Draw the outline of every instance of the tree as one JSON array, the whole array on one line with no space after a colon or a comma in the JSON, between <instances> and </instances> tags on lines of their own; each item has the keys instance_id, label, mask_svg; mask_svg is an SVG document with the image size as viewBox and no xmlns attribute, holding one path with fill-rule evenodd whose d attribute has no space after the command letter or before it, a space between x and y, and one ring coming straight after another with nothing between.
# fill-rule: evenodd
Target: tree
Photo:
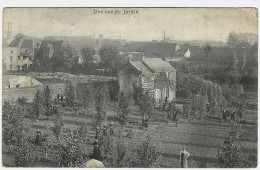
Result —
<instances>
[{"instance_id":1,"label":"tree","mask_svg":"<svg viewBox=\"0 0 260 170\"><path fill-rule=\"evenodd\" d=\"M240 133L241 129L236 125L232 125L228 133L227 138L226 136L223 145L219 151L218 152L217 159L218 157L218 166L222 168L238 168L242 167L242 161L240 156L241 152L240 148L235 144L237 139L238 139L238 134Z\"/></svg>"},{"instance_id":2,"label":"tree","mask_svg":"<svg viewBox=\"0 0 260 170\"><path fill-rule=\"evenodd\" d=\"M37 166L38 162L38 159L34 150L34 145L28 142L27 140L23 139L20 145L16 145L14 149L14 162L16 167L33 167Z\"/></svg>"},{"instance_id":3,"label":"tree","mask_svg":"<svg viewBox=\"0 0 260 170\"><path fill-rule=\"evenodd\" d=\"M69 141L68 143L61 145L62 150L59 156L60 160L59 160L61 168L62 167L79 167L83 164L85 160L84 157L84 153L81 141L77 140L72 136L70 136L68 141Z\"/></svg>"},{"instance_id":4,"label":"tree","mask_svg":"<svg viewBox=\"0 0 260 170\"><path fill-rule=\"evenodd\" d=\"M138 151L138 155L137 155L139 162L139 167L149 168L154 167L159 167L159 163L158 163L160 155L158 153L157 148L158 150L157 145L158 145L156 141L149 136L147 136L149 135L145 136L140 146L139 145L140 150Z\"/></svg>"},{"instance_id":5,"label":"tree","mask_svg":"<svg viewBox=\"0 0 260 170\"><path fill-rule=\"evenodd\" d=\"M93 62L93 56L94 56L96 52L95 51L92 47L86 47L81 50L81 54L83 59L83 63L82 63L84 68L84 72L87 74L89 74L94 73L96 68L95 69L96 65Z\"/></svg>"},{"instance_id":6,"label":"tree","mask_svg":"<svg viewBox=\"0 0 260 170\"><path fill-rule=\"evenodd\" d=\"M127 62L127 59L119 56L118 54L118 50L115 46L111 45L107 45L109 46L104 46L100 49L99 53L101 60L101 65L104 67L106 75L107 74L116 75L117 73L118 68L122 65Z\"/></svg>"},{"instance_id":7,"label":"tree","mask_svg":"<svg viewBox=\"0 0 260 170\"><path fill-rule=\"evenodd\" d=\"M150 117L153 113L154 106L152 96L151 98L147 90L146 92L145 92L143 92L141 96L138 104L139 108L141 111L142 116L143 118L146 117Z\"/></svg>"},{"instance_id":8,"label":"tree","mask_svg":"<svg viewBox=\"0 0 260 170\"><path fill-rule=\"evenodd\" d=\"M74 88L71 82L69 83L67 83L65 87L65 98L66 96L65 100L67 105L69 106L73 106L75 99L75 95Z\"/></svg>"},{"instance_id":9,"label":"tree","mask_svg":"<svg viewBox=\"0 0 260 170\"><path fill-rule=\"evenodd\" d=\"M44 88L43 95L43 104L45 107L45 112L46 110L45 114L48 116L50 115L51 107L51 95L50 90L48 85Z\"/></svg>"},{"instance_id":10,"label":"tree","mask_svg":"<svg viewBox=\"0 0 260 170\"><path fill-rule=\"evenodd\" d=\"M93 57L95 54L95 50L91 47L86 47L82 49L81 48L81 53L83 60L83 65L89 66L88 65L93 62Z\"/></svg>"},{"instance_id":11,"label":"tree","mask_svg":"<svg viewBox=\"0 0 260 170\"><path fill-rule=\"evenodd\" d=\"M74 62L73 56L73 52L72 48L68 47L63 47L57 51L57 55L55 55L51 58L50 59L46 57L47 58L46 63L47 64L49 64L45 67L51 67L52 71L56 72L57 71L67 72L71 72L72 66Z\"/></svg>"},{"instance_id":12,"label":"tree","mask_svg":"<svg viewBox=\"0 0 260 170\"><path fill-rule=\"evenodd\" d=\"M54 124L54 125L51 129L54 135L59 142L60 140L60 135L62 131L64 126L64 122L62 117L61 117L60 113L59 113L55 115Z\"/></svg>"},{"instance_id":13,"label":"tree","mask_svg":"<svg viewBox=\"0 0 260 170\"><path fill-rule=\"evenodd\" d=\"M39 116L44 114L46 110L45 109L43 98L41 93L39 92L41 91L37 91L34 98L33 103L33 112L34 110L33 114L37 117L35 118L39 119Z\"/></svg>"},{"instance_id":14,"label":"tree","mask_svg":"<svg viewBox=\"0 0 260 170\"><path fill-rule=\"evenodd\" d=\"M209 54L211 52L212 48L212 46L208 44L204 49L204 51L208 59L208 61L210 61Z\"/></svg>"},{"instance_id":15,"label":"tree","mask_svg":"<svg viewBox=\"0 0 260 170\"><path fill-rule=\"evenodd\" d=\"M126 122L129 114L131 111L130 104L131 100L130 102L130 97L126 95L122 92L119 96L118 107L119 107L118 116L120 120L120 124L123 125L125 125Z\"/></svg>"},{"instance_id":16,"label":"tree","mask_svg":"<svg viewBox=\"0 0 260 170\"><path fill-rule=\"evenodd\" d=\"M98 82L93 85L95 88L95 95L96 93L95 100L95 106L97 114L96 113L95 120L95 124L100 125L103 119L105 119L105 109L107 106L108 101L109 97L107 84L105 83Z\"/></svg>"}]
</instances>

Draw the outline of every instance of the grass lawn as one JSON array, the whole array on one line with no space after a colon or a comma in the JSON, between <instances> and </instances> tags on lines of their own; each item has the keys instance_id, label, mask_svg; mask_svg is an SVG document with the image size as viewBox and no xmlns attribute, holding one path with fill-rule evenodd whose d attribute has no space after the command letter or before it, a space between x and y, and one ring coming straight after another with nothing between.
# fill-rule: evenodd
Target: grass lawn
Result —
<instances>
[{"instance_id":1,"label":"grass lawn","mask_svg":"<svg viewBox=\"0 0 260 170\"><path fill-rule=\"evenodd\" d=\"M230 125L228 122L224 123L219 123L219 121L207 119L203 120L196 120L196 122L191 122L187 124L182 120L180 120L178 125L176 128L175 124L167 120L166 112L162 112L157 110L153 118L150 119L149 125L148 129L141 127L141 117L138 112L138 109L135 108L133 113L130 115L129 120L136 122L138 124L128 124L123 128L115 121L113 127L114 127L115 135L113 138L114 143L115 143L119 130L123 129L126 131L130 129L134 132L133 138L126 138L125 142L130 149L136 152L139 148L138 147L145 135L148 134L158 141L159 146L158 151L162 156L160 162L161 167L173 167L178 168L180 160L179 153L184 148L191 154L188 160L189 167L216 167L215 163L217 162L217 152L223 143L224 137L227 132ZM64 121L67 127L74 129L80 126L88 126L88 137L89 141L86 150L87 154L91 154L93 149L92 143L94 142L94 130L91 119L91 114L79 115L73 115L69 110L71 109L67 109L64 113ZM249 154L257 154L257 122L254 124L242 124L244 131L238 141L238 143L241 147L243 157L247 158ZM52 118L48 119L42 119L38 121L30 119L25 120L30 128L30 135L34 135L37 129L44 131L49 124L53 122ZM253 111L247 110L245 118L248 119L257 121L257 111ZM10 165L11 156L3 153L3 159L4 165ZM107 119L112 120L112 117L116 114L110 107L110 111L107 112Z\"/></svg>"}]
</instances>

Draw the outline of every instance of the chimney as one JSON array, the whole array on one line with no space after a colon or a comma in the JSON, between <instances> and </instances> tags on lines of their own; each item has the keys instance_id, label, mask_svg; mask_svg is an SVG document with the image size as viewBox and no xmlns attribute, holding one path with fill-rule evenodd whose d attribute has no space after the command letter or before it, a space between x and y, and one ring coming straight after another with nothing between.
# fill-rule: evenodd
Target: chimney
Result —
<instances>
[{"instance_id":1,"label":"chimney","mask_svg":"<svg viewBox=\"0 0 260 170\"><path fill-rule=\"evenodd\" d=\"M128 60L131 61L132 57L130 53L128 53Z\"/></svg>"},{"instance_id":2,"label":"chimney","mask_svg":"<svg viewBox=\"0 0 260 170\"><path fill-rule=\"evenodd\" d=\"M145 56L143 52L142 60L143 59L145 59Z\"/></svg>"}]
</instances>

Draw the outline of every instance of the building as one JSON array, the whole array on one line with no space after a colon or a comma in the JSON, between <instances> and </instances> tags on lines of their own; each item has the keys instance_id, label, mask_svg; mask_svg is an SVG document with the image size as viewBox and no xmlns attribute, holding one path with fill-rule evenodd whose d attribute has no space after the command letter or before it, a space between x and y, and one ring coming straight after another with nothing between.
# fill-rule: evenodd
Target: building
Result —
<instances>
[{"instance_id":1,"label":"building","mask_svg":"<svg viewBox=\"0 0 260 170\"><path fill-rule=\"evenodd\" d=\"M21 36L17 37L15 37L11 42L5 49L4 57L3 62L3 69L9 71L17 71L24 70L31 67L32 65L32 61L34 57L34 40L32 39Z\"/></svg>"},{"instance_id":2,"label":"building","mask_svg":"<svg viewBox=\"0 0 260 170\"><path fill-rule=\"evenodd\" d=\"M118 74L119 80L120 92L128 93L129 94L133 94L134 90L134 87L141 87L145 91L149 91L149 92L157 102L157 100L161 99L163 100L167 96L169 100L175 99L176 93L176 69L172 67L169 63L161 58L147 58L143 57L140 61L130 61L124 65L120 68Z\"/></svg>"}]
</instances>

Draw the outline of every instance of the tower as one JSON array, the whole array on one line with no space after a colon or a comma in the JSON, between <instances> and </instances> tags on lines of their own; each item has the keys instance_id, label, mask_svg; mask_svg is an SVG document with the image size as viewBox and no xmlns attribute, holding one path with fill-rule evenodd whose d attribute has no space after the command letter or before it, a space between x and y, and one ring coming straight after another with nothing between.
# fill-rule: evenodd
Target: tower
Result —
<instances>
[{"instance_id":1,"label":"tower","mask_svg":"<svg viewBox=\"0 0 260 170\"><path fill-rule=\"evenodd\" d=\"M12 35L12 23L8 22L7 38L8 37L9 39Z\"/></svg>"}]
</instances>

